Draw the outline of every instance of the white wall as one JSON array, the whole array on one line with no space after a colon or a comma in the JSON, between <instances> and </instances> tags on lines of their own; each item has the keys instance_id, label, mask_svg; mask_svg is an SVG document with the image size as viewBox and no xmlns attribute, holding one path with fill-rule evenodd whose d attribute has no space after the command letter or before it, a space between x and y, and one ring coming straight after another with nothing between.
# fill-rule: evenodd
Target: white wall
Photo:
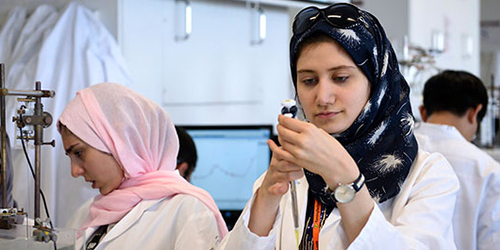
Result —
<instances>
[{"instance_id":1,"label":"white wall","mask_svg":"<svg viewBox=\"0 0 500 250\"><path fill-rule=\"evenodd\" d=\"M392 43L400 43L405 35L408 35L409 26L409 22L408 17L409 17L408 4L408 0L379 0L375 1L364 1L364 4L360 7L375 15L379 20L384 28L387 35ZM396 47L396 44L393 45Z\"/></svg>"},{"instance_id":2,"label":"white wall","mask_svg":"<svg viewBox=\"0 0 500 250\"><path fill-rule=\"evenodd\" d=\"M262 45L251 45L251 11L243 2L225 1L191 1L193 16L193 32L187 41L175 41L176 15L176 3L172 1L151 0L145 1L123 0L121 8L122 18L119 40L135 84L134 88L166 108L177 124L191 125L199 124L275 124L281 100L293 97L288 64L289 18L288 11L283 7L262 6L267 18L267 36Z\"/></svg>"},{"instance_id":3,"label":"white wall","mask_svg":"<svg viewBox=\"0 0 500 250\"><path fill-rule=\"evenodd\" d=\"M480 0L443 0L439 1L429 0L411 0L409 6L410 10L410 41L425 48L431 47L431 32L436 31L444 33L445 39L445 52L436 57L436 64L439 68L446 69L457 69L466 70L474 74L479 75L480 69L479 57L480 51L479 35L480 5ZM466 47L466 41L469 36L472 40L473 44L473 49L472 54L468 55Z\"/></svg>"}]
</instances>

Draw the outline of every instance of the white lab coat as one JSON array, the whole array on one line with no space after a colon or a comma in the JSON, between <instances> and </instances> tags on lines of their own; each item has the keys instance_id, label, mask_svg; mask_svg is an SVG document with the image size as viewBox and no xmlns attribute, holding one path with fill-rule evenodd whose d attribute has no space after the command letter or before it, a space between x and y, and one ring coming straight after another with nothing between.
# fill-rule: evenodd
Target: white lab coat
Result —
<instances>
[{"instance_id":1,"label":"white lab coat","mask_svg":"<svg viewBox=\"0 0 500 250\"><path fill-rule=\"evenodd\" d=\"M7 76L6 85L9 88L25 90L34 89L35 84L35 80L39 80L35 75L36 71L35 70L38 63L39 55L45 37L51 32L52 28L56 22L59 14L53 6L47 5L40 5L35 10L28 18L22 29L17 42L12 52L11 59L12 64ZM18 106L16 98L9 98L7 109L10 113L8 114L15 114L14 107Z\"/></svg>"},{"instance_id":2,"label":"white lab coat","mask_svg":"<svg viewBox=\"0 0 500 250\"><path fill-rule=\"evenodd\" d=\"M205 250L216 249L220 239L216 220L212 211L198 199L189 195L180 194L175 196L156 200L144 200L137 205L107 233L95 249L100 250L144 249L151 250L159 249L166 250ZM70 228L78 228L86 217L88 213L90 202L87 202L74 216L67 226ZM85 232L85 238L89 238L98 227L88 228ZM83 236L77 243L78 250L84 241Z\"/></svg>"},{"instance_id":3,"label":"white lab coat","mask_svg":"<svg viewBox=\"0 0 500 250\"><path fill-rule=\"evenodd\" d=\"M356 239L349 246L347 237L342 225L339 211L334 209L325 222L319 236L319 250L348 249L370 250L389 249L399 250L406 249L430 249L434 250L445 249L455 249L451 223L452 215L457 192L459 188L458 180L446 159L441 154L429 154L420 150L418 155L404 184L400 193L395 197L381 204L376 204L366 224ZM259 237L248 230L248 223L250 212L250 207L255 196L249 202L232 231L225 237L221 245L221 250L238 249L238 250L255 249L263 250L281 249L285 250L296 249L296 243L293 222L290 193L286 193L281 200L279 212L272 229L267 237ZM300 237L302 237L306 211L308 183L304 177L298 180L297 190L300 218ZM260 186L263 176L255 184L254 188Z\"/></svg>"},{"instance_id":4,"label":"white lab coat","mask_svg":"<svg viewBox=\"0 0 500 250\"><path fill-rule=\"evenodd\" d=\"M458 195L453 221L455 240L458 249L482 249L486 250L495 249L500 249L500 164L486 153L465 139L455 127L451 126L426 123L421 123L416 125L415 133L420 147L430 152L439 152L447 158L458 177L460 183L461 189Z\"/></svg>"},{"instance_id":5,"label":"white lab coat","mask_svg":"<svg viewBox=\"0 0 500 250\"><path fill-rule=\"evenodd\" d=\"M0 63L4 63L6 68L5 73L8 73L11 60L13 50L17 43L19 36L20 32L24 25L27 17L27 12L26 8L20 7L15 7L10 10L6 21L3 25L0 32Z\"/></svg>"}]
</instances>

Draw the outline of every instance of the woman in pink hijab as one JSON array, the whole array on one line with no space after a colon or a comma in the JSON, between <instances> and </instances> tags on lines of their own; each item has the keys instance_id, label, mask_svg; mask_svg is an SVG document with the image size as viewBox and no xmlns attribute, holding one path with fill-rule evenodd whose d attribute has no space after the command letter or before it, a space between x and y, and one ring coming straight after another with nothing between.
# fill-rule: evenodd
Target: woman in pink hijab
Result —
<instances>
[{"instance_id":1,"label":"woman in pink hijab","mask_svg":"<svg viewBox=\"0 0 500 250\"><path fill-rule=\"evenodd\" d=\"M79 91L76 96L66 107L58 121L58 126L66 153L71 158L71 173L74 178L81 176L88 182L92 183L92 188L99 189L100 194L95 197L91 205L87 216L81 227L84 232L86 249L215 249L228 230L219 211L210 195L205 191L190 184L175 171L179 143L174 125L168 113L150 100L122 85L111 83L101 83Z\"/></svg>"}]
</instances>

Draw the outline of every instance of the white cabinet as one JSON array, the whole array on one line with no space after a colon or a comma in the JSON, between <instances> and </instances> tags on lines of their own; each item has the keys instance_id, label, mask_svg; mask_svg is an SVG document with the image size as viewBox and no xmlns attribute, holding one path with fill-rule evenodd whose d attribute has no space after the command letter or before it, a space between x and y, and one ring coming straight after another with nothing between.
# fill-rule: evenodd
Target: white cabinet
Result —
<instances>
[{"instance_id":1,"label":"white cabinet","mask_svg":"<svg viewBox=\"0 0 500 250\"><path fill-rule=\"evenodd\" d=\"M183 14L182 3L171 0L149 0L145 1L121 0L119 6L118 37L134 83L132 87L166 108L177 124L275 124L282 99L293 98L293 89L290 78L288 51L290 31L290 19L288 10L284 7L261 6L266 16L266 38L262 44L252 45L252 10L246 3L235 1L190 1L192 12L192 32L187 40L176 41L175 36L179 26L184 26L178 17Z\"/></svg>"}]
</instances>

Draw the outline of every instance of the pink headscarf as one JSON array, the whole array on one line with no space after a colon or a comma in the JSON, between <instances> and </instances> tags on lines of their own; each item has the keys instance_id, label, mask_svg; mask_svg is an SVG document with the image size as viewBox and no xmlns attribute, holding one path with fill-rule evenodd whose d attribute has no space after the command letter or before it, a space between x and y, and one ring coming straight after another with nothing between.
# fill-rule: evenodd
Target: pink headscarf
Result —
<instances>
[{"instance_id":1,"label":"pink headscarf","mask_svg":"<svg viewBox=\"0 0 500 250\"><path fill-rule=\"evenodd\" d=\"M192 195L200 200L213 212L218 224L219 236L224 237L227 233L227 228L218 208L210 195L204 190L190 184L175 171L179 143L174 125L168 113L162 108L150 100L122 85L111 83L101 83L79 91L76 96L65 108L58 121L64 125L79 138L91 146L103 152L112 154L123 169L125 177L120 186L105 196L97 195L91 205L89 215L83 223L82 229L118 222L142 200L157 199L182 194Z\"/></svg>"}]
</instances>

